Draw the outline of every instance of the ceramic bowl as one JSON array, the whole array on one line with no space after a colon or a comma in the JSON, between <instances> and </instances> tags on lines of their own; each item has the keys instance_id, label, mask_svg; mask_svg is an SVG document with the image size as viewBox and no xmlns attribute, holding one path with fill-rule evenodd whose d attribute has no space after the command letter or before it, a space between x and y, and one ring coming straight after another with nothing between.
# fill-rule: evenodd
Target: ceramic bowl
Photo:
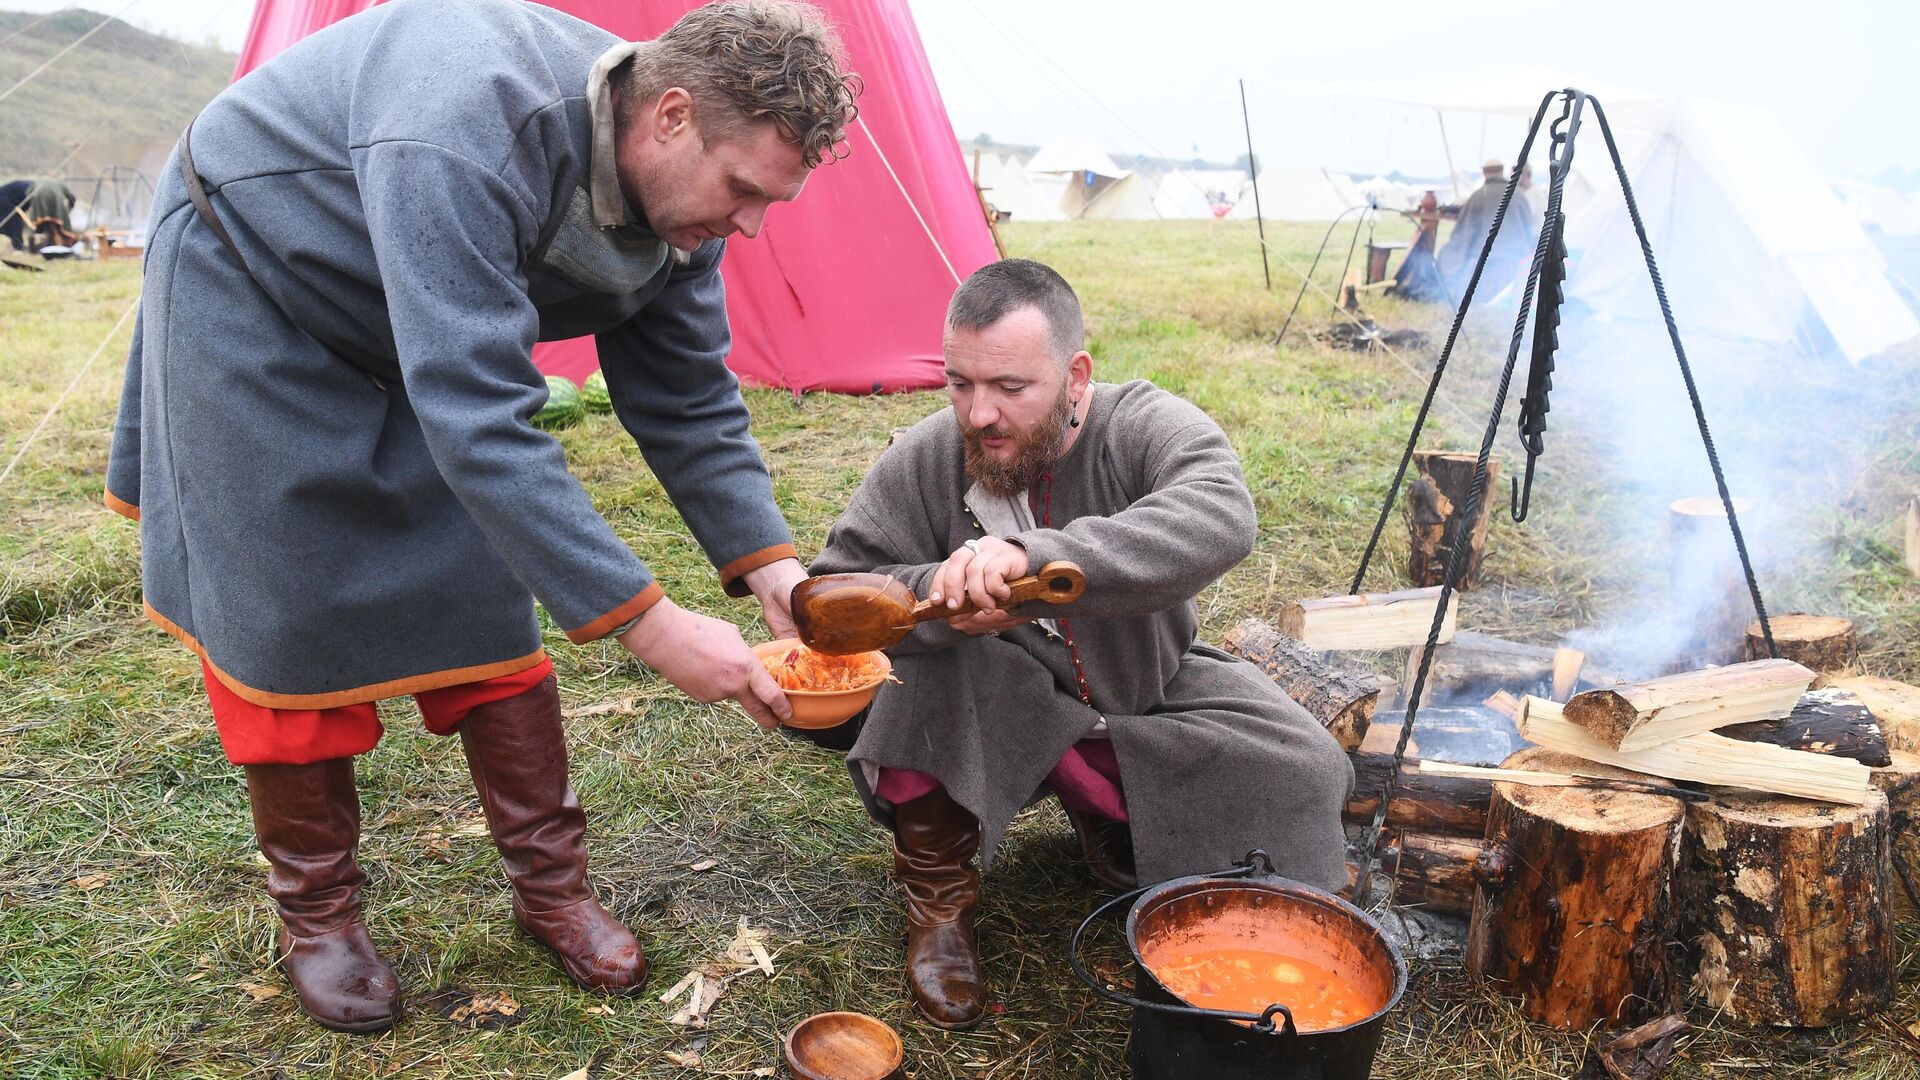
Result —
<instances>
[{"instance_id":1,"label":"ceramic bowl","mask_svg":"<svg viewBox=\"0 0 1920 1080\"><path fill-rule=\"evenodd\" d=\"M839 726L866 707L872 700L879 686L891 671L891 660L883 653L873 653L878 659L879 669L870 683L852 689L831 691L785 690L792 712L792 717L785 726L802 729L817 730ZM801 645L797 638L785 638L753 646L754 655L764 660L776 658Z\"/></svg>"}]
</instances>

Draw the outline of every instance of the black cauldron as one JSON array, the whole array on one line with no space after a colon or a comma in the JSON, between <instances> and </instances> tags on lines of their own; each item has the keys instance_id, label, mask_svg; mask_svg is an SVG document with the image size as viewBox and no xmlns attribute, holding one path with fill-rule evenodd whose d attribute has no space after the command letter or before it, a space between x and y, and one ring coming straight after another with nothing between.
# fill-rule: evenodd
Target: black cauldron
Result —
<instances>
[{"instance_id":1,"label":"black cauldron","mask_svg":"<svg viewBox=\"0 0 1920 1080\"><path fill-rule=\"evenodd\" d=\"M1185 877L1133 890L1102 904L1079 925L1072 938L1068 960L1075 974L1102 997L1133 1007L1129 1058L1133 1080L1366 1080L1388 1014L1404 992L1408 969L1398 949L1365 913L1330 893L1277 875L1266 852L1256 850L1234 868L1216 874ZM1203 946L1283 942L1290 951L1341 974L1373 1008L1367 1017L1344 1027L1300 1032L1285 1002L1275 1002L1258 1014L1192 1007L1170 993L1154 975L1155 965ZM1094 922L1127 901L1135 901L1126 921L1127 942L1136 966L1135 997L1110 990L1092 977L1078 961L1082 939Z\"/></svg>"}]
</instances>

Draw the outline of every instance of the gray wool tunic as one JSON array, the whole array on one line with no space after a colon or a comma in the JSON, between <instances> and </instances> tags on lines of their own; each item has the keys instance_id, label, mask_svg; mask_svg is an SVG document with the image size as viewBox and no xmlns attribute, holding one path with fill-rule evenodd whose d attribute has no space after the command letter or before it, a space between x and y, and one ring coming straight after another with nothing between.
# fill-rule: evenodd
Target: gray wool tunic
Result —
<instances>
[{"instance_id":1,"label":"gray wool tunic","mask_svg":"<svg viewBox=\"0 0 1920 1080\"><path fill-rule=\"evenodd\" d=\"M536 598L575 642L601 637L645 611L663 591L569 473L560 444L528 423L547 395L529 354L535 341L594 334L615 410L734 596L744 572L794 553L732 373L718 240L677 257L629 213L595 133L611 146L604 68L632 50L603 30L553 10L513 0L400 0L352 17L307 38L221 93L190 128L192 160L245 266L192 210L175 159L159 182L145 263L145 286L109 465L107 503L140 521L146 610L156 623L192 647L241 698L276 708L326 708L508 674L542 660Z\"/></svg>"},{"instance_id":2,"label":"gray wool tunic","mask_svg":"<svg viewBox=\"0 0 1920 1080\"><path fill-rule=\"evenodd\" d=\"M1027 547L1034 566L1064 558L1084 568L1088 588L1073 605L1028 607L1022 614L1065 617L1085 673L1091 705L1081 702L1065 638L1039 623L970 638L937 621L923 624L890 652L900 684L882 686L848 759L863 799L883 823L887 815L864 781L862 763L928 772L982 822L985 865L1014 815L1031 801L1062 754L1104 720L1119 762L1142 882L1222 869L1254 848L1265 848L1284 875L1332 890L1345 885L1344 840L1339 813L1353 781L1350 764L1330 734L1252 665L1197 642L1196 594L1250 554L1256 519L1237 457L1220 428L1197 407L1144 381L1098 385L1081 435L1051 470L1050 523L1011 534ZM936 568L951 552L986 533L969 499L961 435L949 408L909 428L879 459L834 527L812 573L876 570L893 575L923 597Z\"/></svg>"}]
</instances>

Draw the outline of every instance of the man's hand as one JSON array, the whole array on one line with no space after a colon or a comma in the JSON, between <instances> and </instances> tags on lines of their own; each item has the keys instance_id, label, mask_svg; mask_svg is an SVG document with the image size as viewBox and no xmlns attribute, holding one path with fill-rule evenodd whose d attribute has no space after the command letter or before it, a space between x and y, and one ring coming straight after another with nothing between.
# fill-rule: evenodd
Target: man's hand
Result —
<instances>
[{"instance_id":1,"label":"man's hand","mask_svg":"<svg viewBox=\"0 0 1920 1080\"><path fill-rule=\"evenodd\" d=\"M669 682L696 700L710 703L732 698L763 728L769 730L791 717L791 708L783 691L745 643L738 629L730 623L686 610L663 598L652 606L633 627L620 637L621 644Z\"/></svg>"},{"instance_id":2,"label":"man's hand","mask_svg":"<svg viewBox=\"0 0 1920 1080\"><path fill-rule=\"evenodd\" d=\"M947 624L954 630L973 636L996 634L1003 630L1035 622L1034 617L1018 617L1002 610L977 612L948 619Z\"/></svg>"},{"instance_id":3,"label":"man's hand","mask_svg":"<svg viewBox=\"0 0 1920 1080\"><path fill-rule=\"evenodd\" d=\"M936 572L932 580L928 599L936 604L943 603L951 609L970 599L983 612L998 612L1000 602L1010 595L1009 580L1025 576L1029 566L1028 554L1023 548L995 537L982 537L970 547L957 548Z\"/></svg>"},{"instance_id":4,"label":"man's hand","mask_svg":"<svg viewBox=\"0 0 1920 1080\"><path fill-rule=\"evenodd\" d=\"M778 639L798 636L791 612L791 593L794 585L808 576L798 559L784 559L755 568L743 575L742 580L762 603L765 620L773 638Z\"/></svg>"}]
</instances>

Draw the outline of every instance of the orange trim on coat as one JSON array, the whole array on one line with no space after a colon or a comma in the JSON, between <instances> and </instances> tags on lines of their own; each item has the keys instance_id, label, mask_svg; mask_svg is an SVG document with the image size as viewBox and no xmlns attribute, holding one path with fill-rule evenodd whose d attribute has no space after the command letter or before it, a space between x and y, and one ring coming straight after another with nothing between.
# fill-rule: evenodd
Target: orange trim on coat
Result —
<instances>
[{"instance_id":1,"label":"orange trim on coat","mask_svg":"<svg viewBox=\"0 0 1920 1080\"><path fill-rule=\"evenodd\" d=\"M143 603L144 612L149 619L198 655L225 687L247 702L268 708L310 710L328 709L397 697L510 675L531 668L547 658L543 649L521 657L494 663L442 670L339 691L313 694L285 694L259 690L243 684L213 663L204 647L189 633L159 613L149 604Z\"/></svg>"},{"instance_id":2,"label":"orange trim on coat","mask_svg":"<svg viewBox=\"0 0 1920 1080\"><path fill-rule=\"evenodd\" d=\"M622 625L636 618L665 597L662 588L656 583L651 583L633 598L584 626L566 631L566 635L574 644L582 644L602 638Z\"/></svg>"},{"instance_id":3,"label":"orange trim on coat","mask_svg":"<svg viewBox=\"0 0 1920 1080\"><path fill-rule=\"evenodd\" d=\"M120 498L110 491L105 491L104 496L104 503L111 510L135 521L140 521L140 511L139 507Z\"/></svg>"},{"instance_id":4,"label":"orange trim on coat","mask_svg":"<svg viewBox=\"0 0 1920 1080\"><path fill-rule=\"evenodd\" d=\"M719 573L726 595L737 598L750 595L751 591L742 580L745 574L760 567L785 559L798 559L798 551L792 543L771 546L732 561L720 569Z\"/></svg>"}]
</instances>

